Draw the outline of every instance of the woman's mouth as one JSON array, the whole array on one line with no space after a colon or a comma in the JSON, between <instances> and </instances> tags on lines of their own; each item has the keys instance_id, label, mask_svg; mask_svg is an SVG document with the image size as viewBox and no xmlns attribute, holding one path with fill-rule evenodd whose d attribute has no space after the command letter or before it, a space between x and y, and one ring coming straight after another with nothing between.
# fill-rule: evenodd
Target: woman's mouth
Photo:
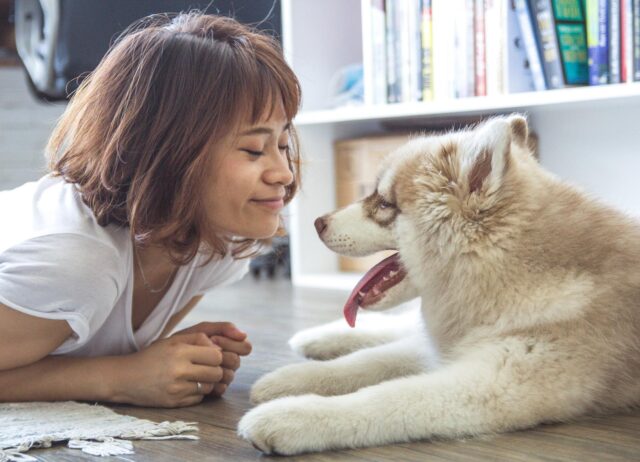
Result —
<instances>
[{"instance_id":1,"label":"woman's mouth","mask_svg":"<svg viewBox=\"0 0 640 462\"><path fill-rule=\"evenodd\" d=\"M284 207L284 201L282 197L273 197L275 198L257 199L252 199L251 202L253 202L260 206L264 207L270 210L278 211Z\"/></svg>"}]
</instances>

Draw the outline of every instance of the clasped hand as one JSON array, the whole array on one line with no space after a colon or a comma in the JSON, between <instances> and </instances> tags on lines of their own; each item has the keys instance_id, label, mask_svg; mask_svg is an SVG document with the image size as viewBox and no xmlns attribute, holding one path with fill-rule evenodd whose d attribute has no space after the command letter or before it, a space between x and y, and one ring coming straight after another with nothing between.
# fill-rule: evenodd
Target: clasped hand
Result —
<instances>
[{"instance_id":1,"label":"clasped hand","mask_svg":"<svg viewBox=\"0 0 640 462\"><path fill-rule=\"evenodd\" d=\"M131 377L127 391L127 401L133 404L150 406L175 407L189 406L201 402L205 395L221 396L234 378L235 372L240 365L240 356L246 356L251 352L252 346L246 339L246 334L228 322L203 322L177 332L167 338L161 339L130 357L136 363L128 365L135 378Z\"/></svg>"}]
</instances>

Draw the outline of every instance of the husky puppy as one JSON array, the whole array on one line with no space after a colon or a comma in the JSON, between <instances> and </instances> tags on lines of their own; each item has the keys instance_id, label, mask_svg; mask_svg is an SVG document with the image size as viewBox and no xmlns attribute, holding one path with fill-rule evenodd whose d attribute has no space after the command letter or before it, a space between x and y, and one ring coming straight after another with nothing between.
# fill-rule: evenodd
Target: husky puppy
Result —
<instances>
[{"instance_id":1,"label":"husky puppy","mask_svg":"<svg viewBox=\"0 0 640 462\"><path fill-rule=\"evenodd\" d=\"M527 120L517 116L495 118L467 131L414 139L388 156L380 170L376 192L364 199L315 221L322 242L338 253L357 257L385 249L399 250L367 273L345 304L345 318L353 326L358 309L383 310L420 296L420 324L406 314L399 318L375 313L383 322L362 315L356 330L334 323L298 333L290 342L295 349L310 358L323 360L290 365L262 377L252 388L252 401L262 404L247 413L239 423L239 434L265 453L293 454L342 448L355 448L433 438L455 438L522 429L546 422L563 422L588 414L622 410L640 404L640 223L563 183L542 168L529 152Z\"/></svg>"}]
</instances>

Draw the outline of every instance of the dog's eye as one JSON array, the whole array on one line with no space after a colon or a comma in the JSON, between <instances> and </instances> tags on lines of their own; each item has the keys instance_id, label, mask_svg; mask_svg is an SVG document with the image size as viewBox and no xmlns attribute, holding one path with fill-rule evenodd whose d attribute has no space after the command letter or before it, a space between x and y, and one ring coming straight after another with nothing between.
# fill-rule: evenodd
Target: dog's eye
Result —
<instances>
[{"instance_id":1,"label":"dog's eye","mask_svg":"<svg viewBox=\"0 0 640 462\"><path fill-rule=\"evenodd\" d=\"M384 210L385 209L390 209L395 207L395 205L391 203L384 200L381 200L379 204L378 205L379 208Z\"/></svg>"}]
</instances>

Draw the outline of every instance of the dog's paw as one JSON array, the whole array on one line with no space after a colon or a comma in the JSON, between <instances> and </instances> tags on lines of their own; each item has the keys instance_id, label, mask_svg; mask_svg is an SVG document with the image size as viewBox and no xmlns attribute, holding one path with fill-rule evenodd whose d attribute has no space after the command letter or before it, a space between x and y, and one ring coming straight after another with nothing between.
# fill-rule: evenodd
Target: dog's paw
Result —
<instances>
[{"instance_id":1,"label":"dog's paw","mask_svg":"<svg viewBox=\"0 0 640 462\"><path fill-rule=\"evenodd\" d=\"M392 339L389 335L379 332L372 332L364 329L356 330L350 328L342 319L331 323L311 328L298 332L288 341L292 350L303 357L316 360L328 360L340 357L361 349L383 343Z\"/></svg>"},{"instance_id":2,"label":"dog's paw","mask_svg":"<svg viewBox=\"0 0 640 462\"><path fill-rule=\"evenodd\" d=\"M331 407L322 401L328 399L313 395L305 395L296 397L284 398L260 405L247 413L240 421L238 425L238 435L252 443L254 447L266 454L293 455L330 449L330 441L335 439L330 423Z\"/></svg>"},{"instance_id":3,"label":"dog's paw","mask_svg":"<svg viewBox=\"0 0 640 462\"><path fill-rule=\"evenodd\" d=\"M250 395L251 402L255 404L266 402L280 397L301 395L310 393L321 394L325 394L324 385L326 378L322 378L322 373L317 369L323 366L317 363L309 362L307 363L294 364L282 367L260 378L252 387Z\"/></svg>"}]
</instances>

